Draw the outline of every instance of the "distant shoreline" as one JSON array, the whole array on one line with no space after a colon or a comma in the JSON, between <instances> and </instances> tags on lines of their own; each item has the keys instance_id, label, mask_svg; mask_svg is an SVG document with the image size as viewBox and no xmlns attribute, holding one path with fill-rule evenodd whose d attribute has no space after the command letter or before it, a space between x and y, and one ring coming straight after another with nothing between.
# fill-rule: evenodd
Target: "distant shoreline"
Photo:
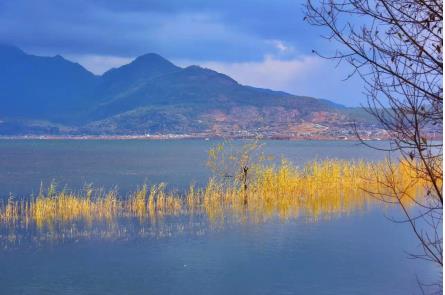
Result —
<instances>
[{"instance_id":1,"label":"distant shoreline","mask_svg":"<svg viewBox=\"0 0 445 295\"><path fill-rule=\"evenodd\" d=\"M63 135L59 136L49 135L32 135L10 136L0 136L0 140L155 140L184 140L191 139L214 140L219 140L223 139L236 140L256 139L269 140L298 141L359 141L359 139L354 136L337 138L333 137L315 136L307 137L288 137L284 136L268 137L253 137L255 136L246 137L214 136L166 134L167 135L149 135L151 136L143 135L91 135L75 136ZM382 141L389 140L389 138L365 138L364 141Z\"/></svg>"}]
</instances>

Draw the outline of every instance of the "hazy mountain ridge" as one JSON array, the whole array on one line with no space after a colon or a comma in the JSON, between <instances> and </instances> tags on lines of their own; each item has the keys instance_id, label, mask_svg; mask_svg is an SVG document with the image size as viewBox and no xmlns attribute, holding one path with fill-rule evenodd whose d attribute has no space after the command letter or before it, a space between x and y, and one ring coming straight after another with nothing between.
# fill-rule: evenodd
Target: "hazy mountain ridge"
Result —
<instances>
[{"instance_id":1,"label":"hazy mountain ridge","mask_svg":"<svg viewBox=\"0 0 445 295\"><path fill-rule=\"evenodd\" d=\"M60 56L42 57L27 54L17 48L9 46L0 46L0 100L2 104L0 111L0 135L31 134L106 134L110 135L127 134L200 134L204 136L245 136L260 134L270 137L296 137L335 131L334 136L341 130L350 129L352 122L372 126L369 116L364 116L363 110L344 107L331 101L242 85L228 76L199 66L179 67L153 52L139 57L131 63L108 71L100 76L96 76L78 64L69 61Z\"/></svg>"}]
</instances>

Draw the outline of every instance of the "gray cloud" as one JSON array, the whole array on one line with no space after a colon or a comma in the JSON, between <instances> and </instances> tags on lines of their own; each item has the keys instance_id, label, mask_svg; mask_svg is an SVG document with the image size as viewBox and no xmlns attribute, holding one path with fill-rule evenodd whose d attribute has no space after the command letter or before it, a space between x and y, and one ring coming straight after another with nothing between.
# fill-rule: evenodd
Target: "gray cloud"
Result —
<instances>
[{"instance_id":1,"label":"gray cloud","mask_svg":"<svg viewBox=\"0 0 445 295\"><path fill-rule=\"evenodd\" d=\"M274 49L266 40L277 39L290 43L304 52L308 52L307 44L310 39L317 40L308 34L308 26L301 21L301 8L298 1L179 1L140 1L135 0L125 1L45 0L40 1L26 0L15 0L3 4L0 13L0 41L15 44L29 50L43 52L101 54L127 56L132 56L153 51L175 58L214 59L238 61L245 60L258 60L268 53L272 53Z\"/></svg>"},{"instance_id":2,"label":"gray cloud","mask_svg":"<svg viewBox=\"0 0 445 295\"><path fill-rule=\"evenodd\" d=\"M335 75L334 65L330 69L330 63L323 63L323 67L306 78L299 72L297 79L289 79L288 65L295 65L295 60L306 60L313 48L329 49L332 45L320 38L318 29L303 22L302 7L303 0L226 0L222 1L194 0L75 0L15 0L13 1L0 1L0 43L15 44L30 53L45 55L61 54L77 61L96 73L100 73L110 67L122 64L141 54L155 52L174 60L192 60L198 63L218 63L222 69L229 70L236 66L242 67L244 77L238 77L261 87L261 83L279 88L282 84L278 81L271 83L267 82L267 74L248 73L248 66L252 66L252 71L261 71L272 64L263 63L268 56L278 61L289 61L285 63L276 63L275 73L282 70L285 90L308 95L322 95L331 93L343 98L336 100L349 104L357 104L353 97L359 96L360 82L345 90L345 83L340 82L346 69L340 68L340 74ZM334 75L329 78L331 88L324 92L314 86L318 82L311 79L323 79L323 75Z\"/></svg>"}]
</instances>

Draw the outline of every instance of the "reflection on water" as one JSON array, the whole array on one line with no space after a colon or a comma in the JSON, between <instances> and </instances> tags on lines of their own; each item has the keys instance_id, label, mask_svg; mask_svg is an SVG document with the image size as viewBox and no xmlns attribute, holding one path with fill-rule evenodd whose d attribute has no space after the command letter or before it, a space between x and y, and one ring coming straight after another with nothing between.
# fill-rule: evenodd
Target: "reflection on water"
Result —
<instances>
[{"instance_id":1,"label":"reflection on water","mask_svg":"<svg viewBox=\"0 0 445 295\"><path fill-rule=\"evenodd\" d=\"M106 220L91 222L80 220L69 222L52 222L54 223L39 226L35 223L30 223L22 227L8 227L2 226L0 234L0 243L4 249L24 247L35 247L68 242L76 242L82 240L101 240L118 241L129 240L143 238L153 238L157 239L170 237L174 235L202 235L210 229L217 230L216 226L209 227L206 219L198 216L191 218L187 216L177 216L158 220L154 223L148 219L141 219L136 217L114 218L110 220Z\"/></svg>"},{"instance_id":2,"label":"reflection on water","mask_svg":"<svg viewBox=\"0 0 445 295\"><path fill-rule=\"evenodd\" d=\"M118 229L107 223L95 223L91 229L88 224L76 224L65 228L66 232L59 241L53 242L42 236L34 236L42 247L11 249L0 251L0 265L4 271L0 277L1 294L191 294L370 294L419 294L415 276L428 280L435 279L435 270L407 258L403 250L415 250L415 241L406 227L390 223L382 216L382 210L371 210L364 212L354 212L347 216L314 223L299 219L282 221L276 218L263 223L232 223L228 221L222 226L208 224L204 216L184 217L167 217L157 224L152 224L149 219L142 222L136 218L124 218ZM80 237L75 230L87 233L87 238ZM69 240L70 230L74 232L73 240ZM114 233L107 237L110 230ZM98 239L90 238L94 234ZM114 234L119 228L119 235Z\"/></svg>"}]
</instances>

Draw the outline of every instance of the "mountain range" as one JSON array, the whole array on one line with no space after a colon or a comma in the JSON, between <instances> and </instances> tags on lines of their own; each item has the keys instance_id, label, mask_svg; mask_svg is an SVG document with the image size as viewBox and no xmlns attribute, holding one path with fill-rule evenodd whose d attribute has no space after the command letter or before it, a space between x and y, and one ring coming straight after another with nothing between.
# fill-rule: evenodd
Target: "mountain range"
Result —
<instances>
[{"instance_id":1,"label":"mountain range","mask_svg":"<svg viewBox=\"0 0 445 295\"><path fill-rule=\"evenodd\" d=\"M60 56L46 57L31 55L14 46L0 45L0 135L113 135L174 134L179 135L240 137L262 135L267 137L342 136L350 133L353 122L370 130L376 126L363 109L346 107L327 100L242 85L228 76L209 69L196 66L180 67L157 54L151 53L140 56L130 63L110 70L99 76L95 75L79 65Z\"/></svg>"}]
</instances>

